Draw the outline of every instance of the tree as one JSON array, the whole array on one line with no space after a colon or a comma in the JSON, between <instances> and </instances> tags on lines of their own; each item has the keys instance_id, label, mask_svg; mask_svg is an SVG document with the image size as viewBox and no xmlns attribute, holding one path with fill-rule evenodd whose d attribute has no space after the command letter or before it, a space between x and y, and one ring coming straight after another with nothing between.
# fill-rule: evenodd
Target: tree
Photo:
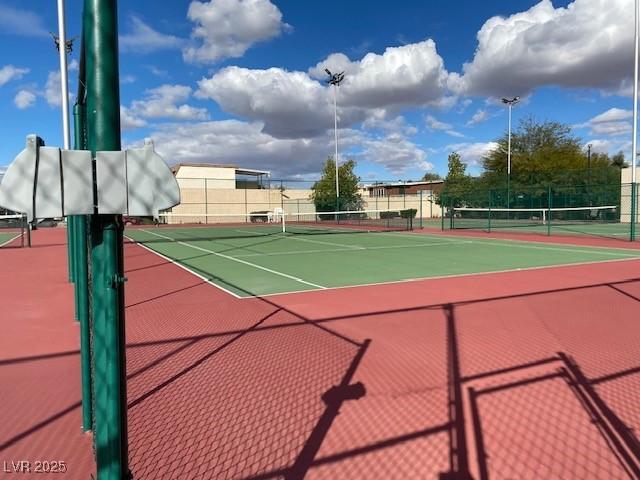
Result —
<instances>
[{"instance_id":1,"label":"tree","mask_svg":"<svg viewBox=\"0 0 640 480\"><path fill-rule=\"evenodd\" d=\"M613 182L611 163L606 155L592 154L590 165L581 140L573 134L570 126L554 121L537 122L532 116L522 120L516 130L512 132L511 143L511 185L515 187L524 186L545 191L549 185L583 185L589 183L606 183ZM483 168L482 179L489 188L502 188L506 185L508 157L508 132L497 140L497 147L483 157Z\"/></svg>"},{"instance_id":2,"label":"tree","mask_svg":"<svg viewBox=\"0 0 640 480\"><path fill-rule=\"evenodd\" d=\"M426 172L422 178L422 181L433 181L442 180L442 178L439 174L431 172Z\"/></svg>"},{"instance_id":3,"label":"tree","mask_svg":"<svg viewBox=\"0 0 640 480\"><path fill-rule=\"evenodd\" d=\"M321 179L313 184L311 198L315 205L317 211L352 210L361 210L363 205L363 200L359 192L358 186L360 179L354 172L356 162L351 158L338 167L339 188L340 198L338 203L336 197L335 164L333 157L329 157L326 161L323 167Z\"/></svg>"},{"instance_id":4,"label":"tree","mask_svg":"<svg viewBox=\"0 0 640 480\"><path fill-rule=\"evenodd\" d=\"M624 154L621 150L619 152L612 156L611 159L611 165L617 168L624 168L628 167L628 164L626 163Z\"/></svg>"},{"instance_id":5,"label":"tree","mask_svg":"<svg viewBox=\"0 0 640 480\"><path fill-rule=\"evenodd\" d=\"M472 179L466 172L466 164L463 163L460 156L457 152L452 152L448 157L448 173L444 181L444 185L440 194L436 199L436 203L446 206L452 206L457 207L467 203L466 199L472 187Z\"/></svg>"}]
</instances>

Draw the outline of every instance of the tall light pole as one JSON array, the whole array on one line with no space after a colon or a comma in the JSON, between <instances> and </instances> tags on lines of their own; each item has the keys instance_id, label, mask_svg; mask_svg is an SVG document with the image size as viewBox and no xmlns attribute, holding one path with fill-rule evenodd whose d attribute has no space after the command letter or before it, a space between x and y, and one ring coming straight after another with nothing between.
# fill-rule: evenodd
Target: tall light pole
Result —
<instances>
[{"instance_id":1,"label":"tall light pole","mask_svg":"<svg viewBox=\"0 0 640 480\"><path fill-rule=\"evenodd\" d=\"M64 0L57 0L58 26L58 37L52 34L59 53L61 95L62 120L63 128L63 141L64 149L70 149L70 129L69 116L68 93L68 83L67 54L71 52L73 40L67 41L66 37L65 16L65 11Z\"/></svg>"},{"instance_id":2,"label":"tall light pole","mask_svg":"<svg viewBox=\"0 0 640 480\"><path fill-rule=\"evenodd\" d=\"M330 70L325 68L326 73L330 76L327 82L334 87L334 132L335 154L334 160L335 164L336 199L336 210L340 210L339 200L340 196L339 189L338 164L339 163L338 154L338 146L337 123L337 88L344 79L344 71L333 75Z\"/></svg>"},{"instance_id":3,"label":"tall light pole","mask_svg":"<svg viewBox=\"0 0 640 480\"><path fill-rule=\"evenodd\" d=\"M502 98L502 102L508 106L508 152L507 175L507 208L511 207L510 206L510 187L511 165L511 134L512 112L512 107L518 103L521 97L517 96L511 99L506 98Z\"/></svg>"},{"instance_id":4,"label":"tall light pole","mask_svg":"<svg viewBox=\"0 0 640 480\"><path fill-rule=\"evenodd\" d=\"M590 207L591 205L590 189L591 187L591 156L592 144L588 144L587 146L588 152L588 169L587 190L588 200Z\"/></svg>"},{"instance_id":5,"label":"tall light pole","mask_svg":"<svg viewBox=\"0 0 640 480\"><path fill-rule=\"evenodd\" d=\"M633 127L632 150L631 159L632 157L632 183L631 190L632 194L631 209L631 223L630 221L631 230L630 234L631 240L635 240L635 226L637 218L637 190L636 177L637 151L637 129L638 107L638 64L639 42L640 3L639 0L635 0L635 31L634 42L635 46L634 51L634 73L633 106Z\"/></svg>"}]
</instances>

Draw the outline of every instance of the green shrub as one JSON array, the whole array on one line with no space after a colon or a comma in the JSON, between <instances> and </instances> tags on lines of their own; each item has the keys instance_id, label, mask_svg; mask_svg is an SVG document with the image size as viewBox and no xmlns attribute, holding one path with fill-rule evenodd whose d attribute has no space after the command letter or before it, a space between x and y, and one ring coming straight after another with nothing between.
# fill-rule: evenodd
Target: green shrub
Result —
<instances>
[{"instance_id":1,"label":"green shrub","mask_svg":"<svg viewBox=\"0 0 640 480\"><path fill-rule=\"evenodd\" d=\"M417 213L417 209L412 208L410 209L406 209L399 212L401 217L404 218L416 218Z\"/></svg>"}]
</instances>

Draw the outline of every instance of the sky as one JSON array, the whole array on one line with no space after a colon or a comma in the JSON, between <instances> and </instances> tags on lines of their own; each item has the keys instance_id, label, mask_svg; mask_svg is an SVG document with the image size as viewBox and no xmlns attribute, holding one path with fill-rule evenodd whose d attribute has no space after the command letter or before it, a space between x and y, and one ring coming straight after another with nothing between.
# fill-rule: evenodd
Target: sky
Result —
<instances>
[{"instance_id":1,"label":"sky","mask_svg":"<svg viewBox=\"0 0 640 480\"><path fill-rule=\"evenodd\" d=\"M364 180L417 180L428 171L446 175L448 154L458 152L472 174L480 173L482 157L508 129L508 114L500 98L520 96L522 101L512 109L514 127L527 116L569 124L584 145L598 152L623 152L631 158L634 0L527 1L523 0L448 1L306 0L267 0L155 1L118 2L122 148L136 147L151 137L157 150L170 165L180 162L222 163L271 171L273 178L315 178L334 149L333 91L324 69L345 72L345 79L338 89L338 141L340 162L351 157L357 162L356 172ZM57 33L57 13L55 0L0 0L0 172L24 147L26 135L36 132L50 147L63 145L59 63L51 32ZM77 88L79 37L81 32L82 0L66 0L67 38L76 38L69 60L70 101L72 106Z\"/></svg>"}]
</instances>

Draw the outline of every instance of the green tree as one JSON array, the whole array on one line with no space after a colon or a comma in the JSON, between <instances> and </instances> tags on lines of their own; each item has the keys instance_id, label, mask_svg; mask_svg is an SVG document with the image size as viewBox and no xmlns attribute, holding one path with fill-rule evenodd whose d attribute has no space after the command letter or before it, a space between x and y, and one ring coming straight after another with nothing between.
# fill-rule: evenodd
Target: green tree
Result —
<instances>
[{"instance_id":1,"label":"green tree","mask_svg":"<svg viewBox=\"0 0 640 480\"><path fill-rule=\"evenodd\" d=\"M422 178L422 181L435 181L440 180L443 178L437 173L432 172L428 172L424 174Z\"/></svg>"},{"instance_id":2,"label":"green tree","mask_svg":"<svg viewBox=\"0 0 640 480\"><path fill-rule=\"evenodd\" d=\"M605 184L615 182L615 172L611 167L611 162L606 155L592 153L590 164L581 140L573 134L570 126L554 121L537 122L533 117L527 117L521 121L518 127L512 132L511 143L511 184L516 189L521 186L544 191L551 185L567 185L576 186L591 183ZM506 185L508 156L508 132L497 140L497 147L483 157L483 168L482 179L490 188L502 188Z\"/></svg>"},{"instance_id":3,"label":"green tree","mask_svg":"<svg viewBox=\"0 0 640 480\"><path fill-rule=\"evenodd\" d=\"M626 168L628 165L625 160L624 152L620 151L619 152L612 156L611 159L611 165L617 168Z\"/></svg>"},{"instance_id":4,"label":"green tree","mask_svg":"<svg viewBox=\"0 0 640 480\"><path fill-rule=\"evenodd\" d=\"M451 152L448 157L448 172L444 181L444 185L440 194L436 199L436 203L446 206L451 206L458 207L469 204L468 199L473 183L472 179L466 172L466 164L462 162L460 155L456 152Z\"/></svg>"},{"instance_id":5,"label":"green tree","mask_svg":"<svg viewBox=\"0 0 640 480\"><path fill-rule=\"evenodd\" d=\"M313 184L311 198L315 205L317 211L352 210L361 210L363 205L363 200L359 192L358 186L360 179L354 172L356 162L351 158L339 166L338 170L339 188L340 198L338 203L336 197L335 164L333 157L329 157L323 167L321 179Z\"/></svg>"}]
</instances>

